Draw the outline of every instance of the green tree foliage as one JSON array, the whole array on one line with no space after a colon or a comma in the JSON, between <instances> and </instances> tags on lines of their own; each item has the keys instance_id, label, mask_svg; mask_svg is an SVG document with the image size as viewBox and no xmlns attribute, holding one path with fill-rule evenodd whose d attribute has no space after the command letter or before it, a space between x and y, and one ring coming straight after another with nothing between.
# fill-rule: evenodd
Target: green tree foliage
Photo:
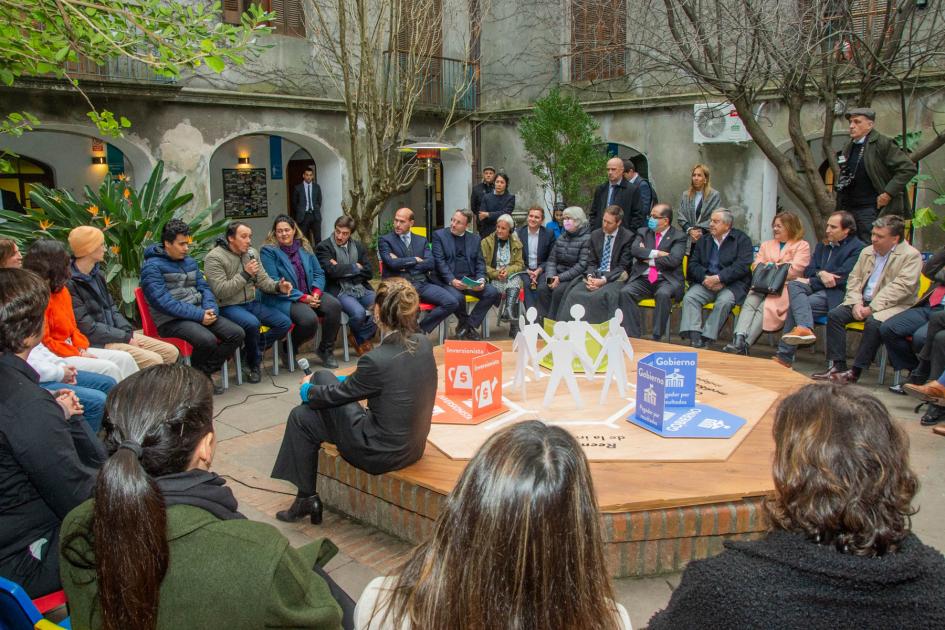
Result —
<instances>
[{"instance_id":1,"label":"green tree foliage","mask_svg":"<svg viewBox=\"0 0 945 630\"><path fill-rule=\"evenodd\" d=\"M601 149L603 142L597 134L598 125L573 96L563 94L555 88L545 97L535 102L533 112L521 119L518 130L525 149L532 159L531 172L543 182L553 192L554 200L588 207L591 188L605 170L606 157Z\"/></svg>"}]
</instances>

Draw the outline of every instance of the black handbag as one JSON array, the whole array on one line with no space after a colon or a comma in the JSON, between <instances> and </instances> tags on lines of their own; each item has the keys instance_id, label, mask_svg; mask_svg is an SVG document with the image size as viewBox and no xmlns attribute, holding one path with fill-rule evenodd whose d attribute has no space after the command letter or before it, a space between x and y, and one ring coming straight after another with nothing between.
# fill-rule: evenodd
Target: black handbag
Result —
<instances>
[{"instance_id":1,"label":"black handbag","mask_svg":"<svg viewBox=\"0 0 945 630\"><path fill-rule=\"evenodd\" d=\"M790 267L789 263L778 264L774 263L764 263L756 266L753 273L751 285L751 291L766 295L779 295L782 293Z\"/></svg>"}]
</instances>

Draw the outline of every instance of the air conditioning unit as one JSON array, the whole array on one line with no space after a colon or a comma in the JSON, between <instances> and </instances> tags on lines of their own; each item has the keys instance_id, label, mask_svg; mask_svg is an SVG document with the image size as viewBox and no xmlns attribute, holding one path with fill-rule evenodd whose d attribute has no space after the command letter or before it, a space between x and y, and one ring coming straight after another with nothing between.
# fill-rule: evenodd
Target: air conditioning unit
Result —
<instances>
[{"instance_id":1,"label":"air conditioning unit","mask_svg":"<svg viewBox=\"0 0 945 630\"><path fill-rule=\"evenodd\" d=\"M749 142L751 138L734 106L728 103L708 103L693 105L694 120L693 125L693 142L698 144L715 143L732 143Z\"/></svg>"}]
</instances>

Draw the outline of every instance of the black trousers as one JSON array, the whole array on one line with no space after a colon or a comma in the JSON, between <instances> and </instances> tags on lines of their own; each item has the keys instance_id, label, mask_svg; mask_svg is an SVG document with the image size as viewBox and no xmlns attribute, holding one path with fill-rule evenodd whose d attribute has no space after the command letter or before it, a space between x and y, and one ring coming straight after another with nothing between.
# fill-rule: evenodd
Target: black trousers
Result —
<instances>
[{"instance_id":1,"label":"black trousers","mask_svg":"<svg viewBox=\"0 0 945 630\"><path fill-rule=\"evenodd\" d=\"M285 480L296 485L301 494L310 495L315 493L318 457L322 442L331 442L343 450L343 444L339 444L340 427L348 427L368 412L356 401L341 406L327 409L313 410L306 404L299 405L290 413L282 443L271 474L273 478ZM317 370L311 378L312 384L328 384L337 383L337 377L329 370Z\"/></svg>"},{"instance_id":2,"label":"black trousers","mask_svg":"<svg viewBox=\"0 0 945 630\"><path fill-rule=\"evenodd\" d=\"M566 282L559 282L557 288L551 290L546 281L542 282L542 277L539 278L538 297L538 321L540 322L545 318L555 320L559 319L558 314L562 302L571 289L578 283L584 283L583 275ZM570 320L570 314L562 314L561 319Z\"/></svg>"},{"instance_id":3,"label":"black trousers","mask_svg":"<svg viewBox=\"0 0 945 630\"><path fill-rule=\"evenodd\" d=\"M290 307L290 319L295 326L292 332L293 347L298 350L301 345L314 337L320 324L319 317L323 318L322 327L322 336L318 351L332 352L340 328L342 307L340 303L336 297L327 293L322 293L320 305L317 309L313 309L309 306L300 302L293 302Z\"/></svg>"},{"instance_id":4,"label":"black trousers","mask_svg":"<svg viewBox=\"0 0 945 630\"><path fill-rule=\"evenodd\" d=\"M859 239L868 245L871 243L871 236L872 224L876 219L878 215L878 209L875 204L865 206L861 206L847 207L843 208L851 213L855 219L856 229L856 234Z\"/></svg>"},{"instance_id":5,"label":"black trousers","mask_svg":"<svg viewBox=\"0 0 945 630\"><path fill-rule=\"evenodd\" d=\"M298 227L303 234L309 241L313 250L321 240L321 220L320 215L317 219L313 212L305 212L302 217L298 222Z\"/></svg>"},{"instance_id":6,"label":"black trousers","mask_svg":"<svg viewBox=\"0 0 945 630\"><path fill-rule=\"evenodd\" d=\"M209 376L221 369L224 362L228 360L243 343L245 334L240 326L224 317L218 317L214 323L208 326L196 321L179 319L169 321L157 327L161 336L182 338L193 346L193 354L191 358L191 365Z\"/></svg>"},{"instance_id":7,"label":"black trousers","mask_svg":"<svg viewBox=\"0 0 945 630\"><path fill-rule=\"evenodd\" d=\"M846 325L855 321L852 312L852 307L847 305L840 305L828 312L827 335L826 339L828 360L835 362L846 362ZM859 348L853 362L853 366L863 370L869 367L882 343L880 332L882 323L871 316L866 319Z\"/></svg>"},{"instance_id":8,"label":"black trousers","mask_svg":"<svg viewBox=\"0 0 945 630\"><path fill-rule=\"evenodd\" d=\"M674 297L674 289L672 285L660 277L655 284L649 282L648 276L640 276L626 284L621 291L619 297L619 305L624 317L623 325L629 337L642 338L642 319L641 308L637 305L640 300L653 297L655 303L652 338L658 341L662 338L664 331L669 332L669 322Z\"/></svg>"},{"instance_id":9,"label":"black trousers","mask_svg":"<svg viewBox=\"0 0 945 630\"><path fill-rule=\"evenodd\" d=\"M939 310L931 315L928 325L927 336L918 356L921 361L929 363L930 370L929 374L924 375L926 379L937 379L945 370L945 310Z\"/></svg>"},{"instance_id":10,"label":"black trousers","mask_svg":"<svg viewBox=\"0 0 945 630\"><path fill-rule=\"evenodd\" d=\"M926 304L915 306L892 317L883 323L880 329L881 336L888 353L890 363L894 370L908 369L913 370L918 364L916 348L921 348L925 341L928 324L932 314L942 310L942 306L930 307Z\"/></svg>"},{"instance_id":11,"label":"black trousers","mask_svg":"<svg viewBox=\"0 0 945 630\"><path fill-rule=\"evenodd\" d=\"M54 530L49 532L44 536L48 541L39 548L41 558L37 559L28 548L16 554L5 559L0 565L0 575L22 586L30 598L36 598L60 590L61 586L59 571L59 551L60 533L58 525Z\"/></svg>"}]
</instances>

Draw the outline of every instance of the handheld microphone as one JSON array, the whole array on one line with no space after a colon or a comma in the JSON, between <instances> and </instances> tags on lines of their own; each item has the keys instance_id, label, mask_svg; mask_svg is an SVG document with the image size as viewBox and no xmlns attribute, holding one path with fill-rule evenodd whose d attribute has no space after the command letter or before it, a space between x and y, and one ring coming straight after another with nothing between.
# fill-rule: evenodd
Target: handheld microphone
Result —
<instances>
[{"instance_id":1,"label":"handheld microphone","mask_svg":"<svg viewBox=\"0 0 945 630\"><path fill-rule=\"evenodd\" d=\"M253 250L249 250L248 253L248 257L250 261L252 261L256 260L255 252Z\"/></svg>"},{"instance_id":2,"label":"handheld microphone","mask_svg":"<svg viewBox=\"0 0 945 630\"><path fill-rule=\"evenodd\" d=\"M311 375L312 373L309 362L306 358L301 358L297 360L298 367L302 370L305 375Z\"/></svg>"}]
</instances>

